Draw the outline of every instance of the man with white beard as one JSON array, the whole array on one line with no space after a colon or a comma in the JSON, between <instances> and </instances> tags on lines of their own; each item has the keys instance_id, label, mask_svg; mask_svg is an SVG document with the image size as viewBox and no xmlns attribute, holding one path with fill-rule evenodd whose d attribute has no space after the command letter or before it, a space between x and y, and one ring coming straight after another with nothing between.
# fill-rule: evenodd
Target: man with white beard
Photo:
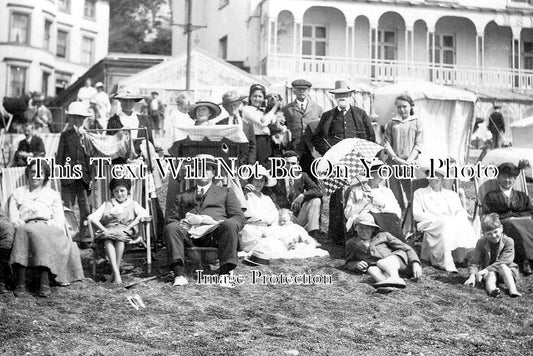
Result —
<instances>
[{"instance_id":1,"label":"man with white beard","mask_svg":"<svg viewBox=\"0 0 533 356\"><path fill-rule=\"evenodd\" d=\"M355 90L350 88L345 81L337 81L335 84L335 89L330 91L334 96L337 103L336 107L322 114L320 121L313 137L313 144L319 153L323 155L335 144L346 138L360 138L375 142L375 134L370 119L364 110L350 104L352 94Z\"/></svg>"}]
</instances>

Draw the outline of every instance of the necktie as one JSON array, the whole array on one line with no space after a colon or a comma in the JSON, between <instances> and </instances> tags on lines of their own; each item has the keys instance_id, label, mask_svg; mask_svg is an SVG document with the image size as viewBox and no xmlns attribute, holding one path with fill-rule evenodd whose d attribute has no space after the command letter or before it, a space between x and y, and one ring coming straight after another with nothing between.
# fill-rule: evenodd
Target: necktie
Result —
<instances>
[{"instance_id":1,"label":"necktie","mask_svg":"<svg viewBox=\"0 0 533 356\"><path fill-rule=\"evenodd\" d=\"M239 123L237 116L233 116L233 123L234 125L238 125Z\"/></svg>"},{"instance_id":2,"label":"necktie","mask_svg":"<svg viewBox=\"0 0 533 356\"><path fill-rule=\"evenodd\" d=\"M304 103L301 103L301 110L304 111L305 111Z\"/></svg>"},{"instance_id":3,"label":"necktie","mask_svg":"<svg viewBox=\"0 0 533 356\"><path fill-rule=\"evenodd\" d=\"M202 199L204 195L204 191L203 188L199 188L198 193L197 199L200 200Z\"/></svg>"},{"instance_id":4,"label":"necktie","mask_svg":"<svg viewBox=\"0 0 533 356\"><path fill-rule=\"evenodd\" d=\"M294 180L291 178L289 178L289 188L287 194L288 192L288 198L291 202L293 196L294 184Z\"/></svg>"}]
</instances>

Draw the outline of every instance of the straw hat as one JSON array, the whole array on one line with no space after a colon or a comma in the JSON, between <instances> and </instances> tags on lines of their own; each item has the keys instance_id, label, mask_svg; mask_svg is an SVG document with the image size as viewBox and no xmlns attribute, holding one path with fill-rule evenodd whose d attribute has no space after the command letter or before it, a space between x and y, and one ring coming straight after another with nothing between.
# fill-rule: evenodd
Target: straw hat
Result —
<instances>
[{"instance_id":1,"label":"straw hat","mask_svg":"<svg viewBox=\"0 0 533 356\"><path fill-rule=\"evenodd\" d=\"M216 104L212 102L208 101L198 101L190 107L189 111L189 115L191 118L196 119L195 115L197 107L205 106L209 108L211 112L211 118L217 117L221 114L221 110L219 106Z\"/></svg>"},{"instance_id":2,"label":"straw hat","mask_svg":"<svg viewBox=\"0 0 533 356\"><path fill-rule=\"evenodd\" d=\"M254 250L252 254L248 257L244 258L244 262L251 265L255 266L264 265L269 265L270 263L270 257L265 253L261 251L256 251Z\"/></svg>"},{"instance_id":3,"label":"straw hat","mask_svg":"<svg viewBox=\"0 0 533 356\"><path fill-rule=\"evenodd\" d=\"M260 165L259 164L257 171L257 176L260 177L265 177L267 178L267 182L265 184L266 187L272 187L276 185L277 181L273 178L271 176L266 168Z\"/></svg>"},{"instance_id":4,"label":"straw hat","mask_svg":"<svg viewBox=\"0 0 533 356\"><path fill-rule=\"evenodd\" d=\"M119 88L116 94L112 95L113 100L114 99L121 100L132 100L139 101L143 99L142 95L138 94L138 92L132 88L124 87L120 87L122 88Z\"/></svg>"},{"instance_id":5,"label":"straw hat","mask_svg":"<svg viewBox=\"0 0 533 356\"><path fill-rule=\"evenodd\" d=\"M66 110L66 115L72 115L88 117L92 116L92 114L89 110L89 106L87 102L75 101L69 105L67 112Z\"/></svg>"}]
</instances>

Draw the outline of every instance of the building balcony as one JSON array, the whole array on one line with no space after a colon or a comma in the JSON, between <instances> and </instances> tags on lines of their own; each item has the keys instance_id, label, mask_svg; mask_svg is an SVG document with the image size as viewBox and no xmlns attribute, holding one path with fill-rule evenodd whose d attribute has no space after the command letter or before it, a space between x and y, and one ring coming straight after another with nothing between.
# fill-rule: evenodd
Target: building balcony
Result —
<instances>
[{"instance_id":1,"label":"building balcony","mask_svg":"<svg viewBox=\"0 0 533 356\"><path fill-rule=\"evenodd\" d=\"M514 89L533 90L533 70L514 69L489 67L478 68L468 66L444 65L420 62L392 61L337 57L320 57L309 58L280 54L271 54L263 60L263 69L267 75L273 77L290 78L302 76L327 85L332 85L336 79L346 79L356 81L386 82L391 83L402 81L429 81L437 84L478 88L488 88L500 90Z\"/></svg>"}]
</instances>

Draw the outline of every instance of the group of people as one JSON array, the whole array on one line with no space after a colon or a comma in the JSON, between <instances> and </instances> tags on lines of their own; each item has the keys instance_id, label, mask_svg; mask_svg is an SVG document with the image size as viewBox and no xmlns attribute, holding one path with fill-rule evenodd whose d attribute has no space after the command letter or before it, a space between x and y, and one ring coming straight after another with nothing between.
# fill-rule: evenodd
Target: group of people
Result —
<instances>
[{"instance_id":1,"label":"group of people","mask_svg":"<svg viewBox=\"0 0 533 356\"><path fill-rule=\"evenodd\" d=\"M243 191L235 191L235 186L223 186L215 177L215 158L206 154L198 156L208 161L206 175L196 180L193 187L170 197L162 231L168 254L169 265L175 275L173 286L188 284L186 248L213 246L218 250L219 275L231 275L238 262L238 250L276 258L297 253L304 256L320 255L316 248L327 238L321 227L322 190L309 173L310 162L345 138L358 138L376 142L375 126L364 110L353 105L352 88L340 80L330 92L335 97L336 107L325 112L310 97L311 83L300 78L292 82L295 99L284 106L279 95L267 94L265 86L258 84L251 85L247 98L231 90L222 96L220 105L209 101L192 102L192 94L185 92L177 97L177 108L165 119L163 149L169 149L181 132L193 127L210 127L214 131L234 127L245 140L245 152L239 164L260 164L258 176L239 182ZM401 224L407 210L411 209L418 230L424 234L420 258L448 272L457 272L456 264L473 255L469 262L471 275L465 283L471 285L474 280L485 280L488 293L496 297L500 293L495 281L500 275L512 296L520 296L513 281L517 277L515 259L525 274L531 273L530 261L533 257L532 209L528 198L513 190L512 185L521 168L508 163L500 167L498 179L500 190L487 193L483 207L482 229L484 237L478 241L458 194L446 188L445 172L437 169L435 178L428 178L429 186L412 192L410 180L391 178L387 188L378 173L381 165L406 166L418 160L423 148L423 124L414 111L415 102L407 95L401 95L394 100L398 115L384 128L383 148L372 164L369 178L361 178L351 187L346 204L342 203L344 191L340 189L330 197L330 216L344 216L343 230L353 237L346 241L347 269L370 274L378 291L386 293L406 285L399 273L420 277L422 273L420 259L412 247L406 244ZM91 215L86 196L91 186L91 170L84 123L93 115L86 104L96 97L89 83L68 109L69 125L61 135L56 163L81 164L83 173L81 179L62 179L61 195L65 205L72 207L77 199L81 221L87 220L97 228L97 235L104 243L115 283L121 283L120 266L125 243L135 241L135 225L149 213L127 196L132 182L113 180L110 185L113 197ZM61 267L35 257L47 251L31 251L34 245L20 237L24 247L18 248L19 225L61 223L50 206L47 216L20 213L24 203L9 205L8 216L16 226L13 247L7 262L16 267L18 280L22 280L24 267L39 267L42 273L42 296L48 295L50 277L60 283L68 283L79 276L74 247L61 241L63 249L53 248L56 253L62 252ZM137 109L143 97L126 88L111 96L117 111L104 122L109 135L128 128L133 139L144 139L154 145L152 133L154 127L161 129L161 104L149 105L151 114L145 116ZM303 173L297 178L271 179L269 159L274 156L283 157L288 168L294 165L302 165ZM30 199L43 189L44 180L30 179L30 186L22 197ZM58 194L47 190L47 202L57 204ZM131 155L148 159L138 143ZM35 139L29 134L24 145L31 146ZM33 156L45 155L43 151L36 151ZM131 157L115 162L125 164ZM27 251L25 257L18 253L21 249ZM335 227L330 217L330 231ZM21 292L22 281L15 290ZM340 205L340 212L331 208ZM157 101L157 92L151 98Z\"/></svg>"}]
</instances>

